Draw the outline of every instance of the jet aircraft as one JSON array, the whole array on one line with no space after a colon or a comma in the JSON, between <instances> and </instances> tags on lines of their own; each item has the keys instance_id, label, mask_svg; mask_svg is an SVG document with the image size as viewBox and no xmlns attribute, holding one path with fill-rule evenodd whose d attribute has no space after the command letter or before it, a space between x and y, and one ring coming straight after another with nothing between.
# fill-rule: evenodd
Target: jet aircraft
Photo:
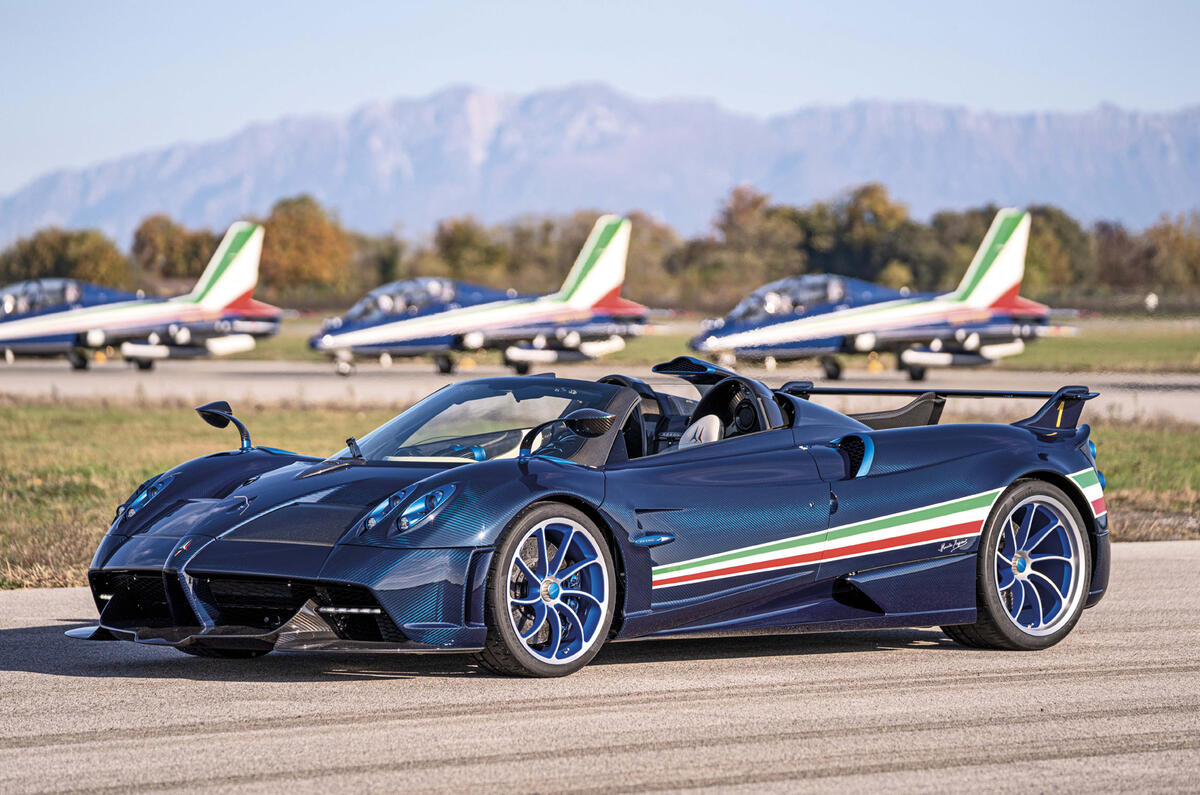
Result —
<instances>
[{"instance_id":1,"label":"jet aircraft","mask_svg":"<svg viewBox=\"0 0 1200 795\"><path fill-rule=\"evenodd\" d=\"M599 218L559 291L542 296L520 295L514 290L504 291L444 278L424 277L390 283L372 290L341 317L326 320L321 331L309 341L312 349L330 354L339 374L352 374L354 356L372 356L389 365L393 357L433 356L440 373L453 372L457 354L486 350L503 350L505 363L523 375L532 365L592 359L622 349L626 338L642 332L649 309L620 297L632 224L627 219L607 214Z\"/></svg>"},{"instance_id":2,"label":"jet aircraft","mask_svg":"<svg viewBox=\"0 0 1200 795\"><path fill-rule=\"evenodd\" d=\"M66 356L74 369L85 370L96 351L119 347L122 356L142 369L151 369L156 360L236 353L254 348L255 338L273 335L278 329L281 310L253 299L263 239L263 227L240 221L230 227L191 293L173 298L150 297L67 278L40 278L16 283L0 289L0 351L9 364L18 356Z\"/></svg>"},{"instance_id":3,"label":"jet aircraft","mask_svg":"<svg viewBox=\"0 0 1200 795\"><path fill-rule=\"evenodd\" d=\"M910 294L857 279L828 274L807 274L773 282L755 290L722 319L706 321L704 330L691 341L690 348L731 362L738 359L763 362L770 370L777 362L819 357L827 378L838 379L842 372L837 353L892 352L913 381L924 379L927 367L979 366L1022 352L1026 342L1065 331L1049 324L1050 308L1019 296L1030 229L1030 214L1013 208L999 211L956 290L943 294Z\"/></svg>"}]
</instances>

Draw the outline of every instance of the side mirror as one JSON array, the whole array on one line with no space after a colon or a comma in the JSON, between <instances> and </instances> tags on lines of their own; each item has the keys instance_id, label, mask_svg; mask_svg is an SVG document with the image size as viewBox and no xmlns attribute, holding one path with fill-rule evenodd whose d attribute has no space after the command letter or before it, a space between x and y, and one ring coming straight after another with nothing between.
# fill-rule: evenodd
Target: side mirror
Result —
<instances>
[{"instance_id":1,"label":"side mirror","mask_svg":"<svg viewBox=\"0 0 1200 795\"><path fill-rule=\"evenodd\" d=\"M615 421L615 415L594 408L580 408L563 417L550 420L533 427L522 439L519 454L522 459L531 456L533 442L544 429L558 423L563 423L571 433L586 438L595 438L603 435L611 429Z\"/></svg>"},{"instance_id":2,"label":"side mirror","mask_svg":"<svg viewBox=\"0 0 1200 795\"><path fill-rule=\"evenodd\" d=\"M241 442L241 449L248 449L252 446L250 436L245 425L234 416L230 404L226 401L214 401L198 407L195 410L205 422L216 428L227 428L232 422L239 431Z\"/></svg>"},{"instance_id":3,"label":"side mirror","mask_svg":"<svg viewBox=\"0 0 1200 795\"><path fill-rule=\"evenodd\" d=\"M232 417L232 409L230 405L227 401L215 401L200 406L195 409L205 422L217 428L225 428L230 424Z\"/></svg>"},{"instance_id":4,"label":"side mirror","mask_svg":"<svg viewBox=\"0 0 1200 795\"><path fill-rule=\"evenodd\" d=\"M580 408L561 419L572 433L585 438L595 438L603 435L611 429L615 421L615 415L597 409L589 408Z\"/></svg>"}]
</instances>

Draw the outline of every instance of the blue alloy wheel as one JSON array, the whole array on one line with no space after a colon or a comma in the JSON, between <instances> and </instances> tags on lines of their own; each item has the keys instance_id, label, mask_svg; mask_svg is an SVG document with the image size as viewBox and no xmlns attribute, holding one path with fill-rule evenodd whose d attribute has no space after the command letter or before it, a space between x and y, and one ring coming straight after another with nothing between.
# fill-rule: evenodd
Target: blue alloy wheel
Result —
<instances>
[{"instance_id":1,"label":"blue alloy wheel","mask_svg":"<svg viewBox=\"0 0 1200 795\"><path fill-rule=\"evenodd\" d=\"M1026 498L1010 511L1003 523L997 542L995 557L997 593L1005 607L1008 618L1022 631L1032 635L1044 636L1054 633L1073 612L1072 608L1082 598L1081 553L1082 539L1066 507L1046 495Z\"/></svg>"},{"instance_id":2,"label":"blue alloy wheel","mask_svg":"<svg viewBox=\"0 0 1200 795\"><path fill-rule=\"evenodd\" d=\"M978 559L977 619L975 624L942 627L946 634L962 645L978 648L1031 650L1049 647L1067 635L1080 616L1091 579L1091 550L1081 513L1069 497L1055 485L1036 479L1020 480L997 501L980 537Z\"/></svg>"},{"instance_id":3,"label":"blue alloy wheel","mask_svg":"<svg viewBox=\"0 0 1200 795\"><path fill-rule=\"evenodd\" d=\"M566 505L542 504L518 519L498 545L492 568L488 604L488 642L479 660L487 667L500 672L541 676L560 676L578 669L593 657L605 640L612 622L614 580L612 558L604 537L587 517Z\"/></svg>"},{"instance_id":4,"label":"blue alloy wheel","mask_svg":"<svg viewBox=\"0 0 1200 795\"><path fill-rule=\"evenodd\" d=\"M608 577L595 542L581 526L563 516L538 523L527 532L519 545L519 554L513 557L508 574L510 615L512 626L529 652L552 664L569 663L588 650L595 641L607 613Z\"/></svg>"}]
</instances>

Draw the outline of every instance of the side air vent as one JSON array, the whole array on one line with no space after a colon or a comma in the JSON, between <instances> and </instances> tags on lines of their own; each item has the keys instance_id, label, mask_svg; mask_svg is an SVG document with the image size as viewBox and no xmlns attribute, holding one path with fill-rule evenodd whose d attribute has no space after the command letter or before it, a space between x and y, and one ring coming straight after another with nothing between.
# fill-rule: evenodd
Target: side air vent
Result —
<instances>
[{"instance_id":1,"label":"side air vent","mask_svg":"<svg viewBox=\"0 0 1200 795\"><path fill-rule=\"evenodd\" d=\"M654 372L665 373L703 373L710 372L713 368L690 357L685 357L681 356L668 362L657 365L653 368Z\"/></svg>"},{"instance_id":2,"label":"side air vent","mask_svg":"<svg viewBox=\"0 0 1200 795\"><path fill-rule=\"evenodd\" d=\"M837 448L846 456L848 464L848 471L854 477L862 477L869 472L874 453L874 444L870 438L854 435L850 435L840 439L835 443Z\"/></svg>"}]
</instances>

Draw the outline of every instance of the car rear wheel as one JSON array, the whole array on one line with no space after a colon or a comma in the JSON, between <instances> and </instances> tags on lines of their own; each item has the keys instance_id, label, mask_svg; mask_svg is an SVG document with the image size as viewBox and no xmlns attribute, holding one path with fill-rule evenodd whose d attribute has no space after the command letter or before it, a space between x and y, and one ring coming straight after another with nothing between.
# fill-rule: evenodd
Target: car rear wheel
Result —
<instances>
[{"instance_id":1,"label":"car rear wheel","mask_svg":"<svg viewBox=\"0 0 1200 795\"><path fill-rule=\"evenodd\" d=\"M587 516L570 506L544 502L525 511L511 524L498 543L489 574L485 610L488 632L485 648L477 657L487 669L509 675L543 677L563 676L580 669L594 657L606 639L613 620L615 584L614 563L604 536Z\"/></svg>"},{"instance_id":2,"label":"car rear wheel","mask_svg":"<svg viewBox=\"0 0 1200 795\"><path fill-rule=\"evenodd\" d=\"M1073 628L1082 612L1091 572L1090 548L1080 513L1062 490L1041 480L1020 480L999 500L986 525L979 544L977 580L977 623L942 628L956 642L975 648L1030 650L1048 648L1063 639Z\"/></svg>"}]
</instances>

